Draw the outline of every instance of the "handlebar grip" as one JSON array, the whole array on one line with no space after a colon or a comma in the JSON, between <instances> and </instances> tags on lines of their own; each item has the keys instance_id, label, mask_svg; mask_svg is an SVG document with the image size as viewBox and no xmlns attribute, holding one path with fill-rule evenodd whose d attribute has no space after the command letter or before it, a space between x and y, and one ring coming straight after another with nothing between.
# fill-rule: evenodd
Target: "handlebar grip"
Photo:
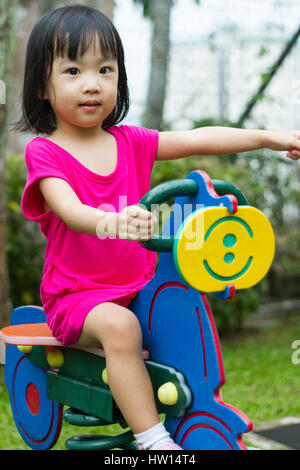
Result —
<instances>
[{"instance_id":1,"label":"handlebar grip","mask_svg":"<svg viewBox=\"0 0 300 470\"><path fill-rule=\"evenodd\" d=\"M179 179L177 180L173 180L160 184L148 192L141 200L139 204L144 206L149 211L151 211L151 204L159 204L178 196L192 196L196 195L198 188L197 182L192 179ZM164 252L173 251L174 237L172 236L165 237L153 234L149 241L141 242L142 246L153 251Z\"/></svg>"},{"instance_id":2,"label":"handlebar grip","mask_svg":"<svg viewBox=\"0 0 300 470\"><path fill-rule=\"evenodd\" d=\"M171 180L161 184L150 190L141 200L139 204L143 206L146 210L151 211L151 205L156 204L160 204L175 197L182 196L187 196L192 197L196 195L198 191L198 185L196 180L192 179L185 179ZM237 198L239 205L249 205L248 200L242 191L232 183L228 183L221 180L211 180L214 188L218 195L232 194ZM172 236L165 237L153 234L150 240L148 241L141 242L142 246L152 251L163 252L173 251L174 237Z\"/></svg>"}]
</instances>

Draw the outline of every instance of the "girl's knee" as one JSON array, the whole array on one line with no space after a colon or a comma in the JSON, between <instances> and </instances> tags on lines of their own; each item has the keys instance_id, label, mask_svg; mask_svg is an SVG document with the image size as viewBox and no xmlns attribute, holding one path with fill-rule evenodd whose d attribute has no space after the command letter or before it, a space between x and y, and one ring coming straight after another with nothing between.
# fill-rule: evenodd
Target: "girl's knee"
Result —
<instances>
[{"instance_id":1,"label":"girl's knee","mask_svg":"<svg viewBox=\"0 0 300 470\"><path fill-rule=\"evenodd\" d=\"M104 319L102 319L102 326L103 330L101 336L102 343L103 347L121 351L139 347L141 348L142 338L141 328L138 320L134 313L128 309L115 304L110 303L107 307L107 311Z\"/></svg>"},{"instance_id":2,"label":"girl's knee","mask_svg":"<svg viewBox=\"0 0 300 470\"><path fill-rule=\"evenodd\" d=\"M124 349L128 350L132 348L136 348L141 342L141 330L139 322L135 315L129 310L123 307L119 314L114 318L110 318L110 336L109 340L112 346L116 349Z\"/></svg>"}]
</instances>

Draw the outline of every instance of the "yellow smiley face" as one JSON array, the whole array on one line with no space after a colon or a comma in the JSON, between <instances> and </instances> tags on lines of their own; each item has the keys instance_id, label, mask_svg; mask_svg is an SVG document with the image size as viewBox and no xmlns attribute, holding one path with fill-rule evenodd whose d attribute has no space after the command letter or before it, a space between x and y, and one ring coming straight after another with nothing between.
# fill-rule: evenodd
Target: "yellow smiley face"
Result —
<instances>
[{"instance_id":1,"label":"yellow smiley face","mask_svg":"<svg viewBox=\"0 0 300 470\"><path fill-rule=\"evenodd\" d=\"M271 265L274 256L275 246L275 240L272 226L264 214L255 208L247 206L240 206L236 213L232 214L224 207L212 207L198 210L189 216L183 223L176 234L173 251L174 262L177 270L186 282L196 289L203 292L214 292L223 291L230 284L234 284L236 289L243 289L251 287L260 281L266 274Z\"/></svg>"}]
</instances>

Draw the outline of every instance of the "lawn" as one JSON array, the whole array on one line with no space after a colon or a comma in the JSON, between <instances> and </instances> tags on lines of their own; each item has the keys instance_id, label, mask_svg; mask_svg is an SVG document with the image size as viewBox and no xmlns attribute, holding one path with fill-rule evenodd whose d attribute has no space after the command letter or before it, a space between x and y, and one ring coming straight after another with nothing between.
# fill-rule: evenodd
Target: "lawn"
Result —
<instances>
[{"instance_id":1,"label":"lawn","mask_svg":"<svg viewBox=\"0 0 300 470\"><path fill-rule=\"evenodd\" d=\"M221 338L226 377L226 382L222 389L224 401L234 405L241 409L251 420L255 427L265 422L282 418L288 416L300 417L300 364L296 365L292 363L292 355L295 351L292 347L292 343L296 340L300 340L300 311L298 315L276 321L276 325L264 329L251 334L247 333L231 338Z\"/></svg>"},{"instance_id":2,"label":"lawn","mask_svg":"<svg viewBox=\"0 0 300 470\"><path fill-rule=\"evenodd\" d=\"M226 375L226 382L222 389L224 401L241 409L252 420L254 427L265 422L282 418L286 416L293 416L300 417L300 365L292 364L292 355L294 351L291 346L294 340L300 340L300 315L279 320L276 325L256 331L246 332L242 334L221 339ZM0 371L0 450L27 449L16 429L11 414L8 394L4 382L4 373L2 365ZM64 443L67 438L80 433L91 434L99 432L98 428L88 428L84 430L64 423L60 437L54 449L64 449ZM112 425L109 429L112 433L117 433L119 429Z\"/></svg>"}]
</instances>

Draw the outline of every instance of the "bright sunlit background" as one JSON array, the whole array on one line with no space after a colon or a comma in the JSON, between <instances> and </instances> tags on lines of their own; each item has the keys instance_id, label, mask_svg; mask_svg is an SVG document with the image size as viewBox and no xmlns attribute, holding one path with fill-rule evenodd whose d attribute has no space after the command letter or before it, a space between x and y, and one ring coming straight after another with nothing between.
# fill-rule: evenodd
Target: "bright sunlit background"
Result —
<instances>
[{"instance_id":1,"label":"bright sunlit background","mask_svg":"<svg viewBox=\"0 0 300 470\"><path fill-rule=\"evenodd\" d=\"M232 121L237 120L247 101L259 85L260 74L265 73L279 55L285 43L298 27L300 18L299 2L295 0L202 0L200 7L192 0L175 0L171 15L171 46L168 89L166 98L164 119L176 128L190 128L191 122L209 114L221 116ZM141 6L133 4L133 0L116 0L114 21L124 43L132 100L132 107L127 121L139 124L145 102L149 77L151 25L149 19L143 17ZM300 71L299 67L300 43L297 44L267 91L267 99L256 107L251 125L276 129L300 127L300 119L298 110L300 103Z\"/></svg>"}]
</instances>

